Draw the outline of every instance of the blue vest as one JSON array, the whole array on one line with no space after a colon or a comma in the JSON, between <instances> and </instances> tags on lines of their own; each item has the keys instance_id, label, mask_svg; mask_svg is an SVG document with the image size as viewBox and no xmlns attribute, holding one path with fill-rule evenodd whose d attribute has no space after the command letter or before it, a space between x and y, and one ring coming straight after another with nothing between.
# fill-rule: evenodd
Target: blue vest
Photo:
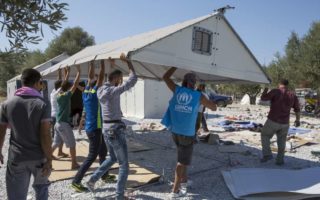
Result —
<instances>
[{"instance_id":1,"label":"blue vest","mask_svg":"<svg viewBox=\"0 0 320 200\"><path fill-rule=\"evenodd\" d=\"M187 136L195 136L195 127L199 108L200 104L201 92L197 91L184 87L176 86L174 94L169 103L169 106L166 113L161 122L164 125L172 132L176 134Z\"/></svg>"},{"instance_id":2,"label":"blue vest","mask_svg":"<svg viewBox=\"0 0 320 200\"><path fill-rule=\"evenodd\" d=\"M102 127L102 118L100 104L98 100L97 93L98 86L94 86L91 90L89 86L86 86L84 91L82 95L83 102L85 113L86 111L85 124L85 129L87 133L91 133L95 131L97 129L101 129Z\"/></svg>"}]
</instances>

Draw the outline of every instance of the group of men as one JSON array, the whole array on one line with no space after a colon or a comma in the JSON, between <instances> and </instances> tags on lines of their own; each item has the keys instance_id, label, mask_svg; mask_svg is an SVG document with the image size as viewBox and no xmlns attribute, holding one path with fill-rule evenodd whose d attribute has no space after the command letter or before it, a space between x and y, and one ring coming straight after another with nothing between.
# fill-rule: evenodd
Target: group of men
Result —
<instances>
[{"instance_id":1,"label":"group of men","mask_svg":"<svg viewBox=\"0 0 320 200\"><path fill-rule=\"evenodd\" d=\"M106 181L114 181L115 177L108 174L109 169L115 162L119 162L119 171L116 189L116 199L126 199L125 188L129 171L128 152L125 132L126 126L122 119L122 114L120 104L120 95L134 86L138 80L131 61L122 53L119 60L127 64L130 73L128 80L123 83L123 75L121 71L115 70L108 75L108 79L104 84L105 70L105 61L101 59L99 75L95 78L94 62L89 63L88 78L87 83L83 91L83 100L85 120L85 128L89 143L88 156L81 166L76 161L76 146L75 137L70 122L70 109L71 97L78 86L81 72L77 65L77 75L72 85L69 81L70 68L65 68L64 79L61 81L61 71L59 71L59 78L51 95L52 112L50 114L50 106L42 97L40 93L43 83L40 73L33 69L27 69L22 72L21 80L23 87L17 90L14 97L1 104L0 121L0 160L3 164L2 148L7 127L11 127L11 134L7 166L6 179L7 196L9 200L15 200L26 199L31 175L35 178L33 185L36 195L36 199L48 199L48 188L50 184L48 178L52 169L52 159L59 159L52 154L59 147L58 157L64 157L69 156L62 151L63 144L70 149L71 163L71 169L78 169L77 173L72 182L72 188L78 192L95 191L95 184L100 178ZM191 162L196 133L205 107L216 111L216 104L208 99L201 85L196 91L197 79L194 73L186 73L180 87L171 78L177 69L173 66L164 74L163 79L173 94L166 112L161 122L171 131L173 140L177 147L177 161L174 184L171 194L172 199L186 195L188 186L187 167ZM296 125L299 125L299 109L295 95L288 90L288 81L283 81L278 88L267 93L267 89L263 92L262 100L271 100L271 110L261 135L263 147L263 156L260 162L265 162L272 159L270 147L270 138L276 133L278 137L278 154L276 164L283 165L285 139L288 131L290 110L293 106L297 114ZM99 154L100 166L91 176L84 186L81 182L84 176ZM113 69L115 64L113 59L109 58L108 61Z\"/></svg>"}]
</instances>

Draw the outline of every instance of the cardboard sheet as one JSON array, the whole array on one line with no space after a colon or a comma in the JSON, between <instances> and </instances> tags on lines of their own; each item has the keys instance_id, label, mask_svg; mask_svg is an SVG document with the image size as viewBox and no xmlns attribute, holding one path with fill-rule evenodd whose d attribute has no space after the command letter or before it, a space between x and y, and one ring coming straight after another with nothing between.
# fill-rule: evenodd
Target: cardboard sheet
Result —
<instances>
[{"instance_id":1,"label":"cardboard sheet","mask_svg":"<svg viewBox=\"0 0 320 200\"><path fill-rule=\"evenodd\" d=\"M160 177L160 175L154 173L142 167L132 163L130 163L130 173L128 179L128 187L137 187L146 184L150 182L157 181ZM74 177L78 170L70 170L71 164L71 158L61 158L58 160L53 160L53 170L49 179L53 182L62 180L71 179ZM88 153L88 142L83 140L77 142L77 159L80 165L84 161ZM128 140L128 146L129 152L138 152L147 150L151 150L151 148L143 146L142 144ZM92 165L88 171L87 171L86 175L91 174L98 168L99 165L98 158ZM118 175L118 164L116 163L111 167L110 174ZM68 150L64 148L64 152L68 152Z\"/></svg>"},{"instance_id":2,"label":"cardboard sheet","mask_svg":"<svg viewBox=\"0 0 320 200\"><path fill-rule=\"evenodd\" d=\"M320 166L315 168L310 168L299 170L273 169L244 168L240 169L236 169L229 171L223 171L222 173L225 181L229 189L234 197L239 199L252 200L295 200L313 197L320 197L320 177L315 175L320 174Z\"/></svg>"}]
</instances>

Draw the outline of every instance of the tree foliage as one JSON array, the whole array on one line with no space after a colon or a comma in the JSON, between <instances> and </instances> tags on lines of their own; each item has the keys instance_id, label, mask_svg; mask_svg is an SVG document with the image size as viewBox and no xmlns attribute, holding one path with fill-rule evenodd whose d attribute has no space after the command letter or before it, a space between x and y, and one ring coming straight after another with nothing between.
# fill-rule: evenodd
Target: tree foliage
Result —
<instances>
[{"instance_id":1,"label":"tree foliage","mask_svg":"<svg viewBox=\"0 0 320 200\"><path fill-rule=\"evenodd\" d=\"M41 40L43 36L43 26L48 26L52 30L58 30L61 26L61 22L67 19L64 12L67 8L68 4L64 3L59 3L59 0L0 0L0 20L1 32L5 31L5 36L7 37L10 44L10 49L15 51L18 50L26 50L25 45L29 43L37 44Z\"/></svg>"},{"instance_id":2,"label":"tree foliage","mask_svg":"<svg viewBox=\"0 0 320 200\"><path fill-rule=\"evenodd\" d=\"M6 81L12 78L16 75L19 70L19 65L23 60L24 59L22 54L9 52L0 52L0 95L6 94Z\"/></svg>"},{"instance_id":3,"label":"tree foliage","mask_svg":"<svg viewBox=\"0 0 320 200\"><path fill-rule=\"evenodd\" d=\"M288 79L292 87L310 87L318 90L320 87L320 22L314 22L311 26L308 32L305 36L301 38L294 32L292 32L285 47L285 53L282 57L277 53L276 58L267 68L267 73L271 78L273 82L273 86L276 86L281 79Z\"/></svg>"},{"instance_id":4,"label":"tree foliage","mask_svg":"<svg viewBox=\"0 0 320 200\"><path fill-rule=\"evenodd\" d=\"M0 92L5 95L6 89L6 84L7 80L11 79L16 75L21 73L22 69L34 67L40 64L45 62L50 59L59 55L64 52L67 52L70 56L81 50L87 46L95 44L94 38L84 31L79 27L74 28L69 28L62 32L62 34L53 40L44 52L40 51L41 50L18 52L19 53L11 52L0 52ZM72 46L70 43L64 44L62 43L66 43L72 41Z\"/></svg>"},{"instance_id":5,"label":"tree foliage","mask_svg":"<svg viewBox=\"0 0 320 200\"><path fill-rule=\"evenodd\" d=\"M246 94L249 95L250 99L250 104L255 104L256 98L260 92L261 90L261 86L257 84L220 84L217 88L218 92L221 93L227 94L231 94L234 96L242 96Z\"/></svg>"},{"instance_id":6,"label":"tree foliage","mask_svg":"<svg viewBox=\"0 0 320 200\"><path fill-rule=\"evenodd\" d=\"M318 89L320 88L320 22L316 22L318 23L313 23L309 31L305 37L303 39L303 44L301 48L302 55L300 60L301 64L301 71L303 72L304 76L309 82L311 87Z\"/></svg>"},{"instance_id":7,"label":"tree foliage","mask_svg":"<svg viewBox=\"0 0 320 200\"><path fill-rule=\"evenodd\" d=\"M43 52L39 50L35 50L30 52L29 51L25 53L24 59L20 66L20 68L31 68L36 66L47 61L47 57Z\"/></svg>"},{"instance_id":8,"label":"tree foliage","mask_svg":"<svg viewBox=\"0 0 320 200\"><path fill-rule=\"evenodd\" d=\"M80 27L76 27L74 28L67 28L62 32L60 36L57 37L50 42L49 46L45 51L48 58L52 58L64 52L65 52L69 55L72 55L78 52L84 48L95 44L94 37L89 35L89 34Z\"/></svg>"}]
</instances>

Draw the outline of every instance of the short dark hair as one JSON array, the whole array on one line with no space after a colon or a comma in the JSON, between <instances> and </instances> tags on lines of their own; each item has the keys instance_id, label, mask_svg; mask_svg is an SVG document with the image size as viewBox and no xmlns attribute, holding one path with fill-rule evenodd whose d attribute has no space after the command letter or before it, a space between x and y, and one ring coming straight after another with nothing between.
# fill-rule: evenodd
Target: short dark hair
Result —
<instances>
[{"instance_id":1,"label":"short dark hair","mask_svg":"<svg viewBox=\"0 0 320 200\"><path fill-rule=\"evenodd\" d=\"M183 79L182 84L183 87L187 87L188 85L189 84L193 86L194 87L195 87L196 81L196 75L193 73L189 73L185 74Z\"/></svg>"},{"instance_id":2,"label":"short dark hair","mask_svg":"<svg viewBox=\"0 0 320 200\"><path fill-rule=\"evenodd\" d=\"M281 85L288 86L289 85L289 81L286 79L282 79L280 82Z\"/></svg>"},{"instance_id":3,"label":"short dark hair","mask_svg":"<svg viewBox=\"0 0 320 200\"><path fill-rule=\"evenodd\" d=\"M57 80L56 82L55 80L54 86L55 90L57 90L61 87L62 83L62 81L61 80Z\"/></svg>"},{"instance_id":4,"label":"short dark hair","mask_svg":"<svg viewBox=\"0 0 320 200\"><path fill-rule=\"evenodd\" d=\"M114 78L122 75L122 71L119 70L115 70L108 75L108 80L109 82L113 80Z\"/></svg>"},{"instance_id":5,"label":"short dark hair","mask_svg":"<svg viewBox=\"0 0 320 200\"><path fill-rule=\"evenodd\" d=\"M40 72L34 69L30 68L26 69L25 68L22 72L21 79L22 85L25 86L31 87L35 85L36 83L40 81L41 77L41 76Z\"/></svg>"},{"instance_id":6,"label":"short dark hair","mask_svg":"<svg viewBox=\"0 0 320 200\"><path fill-rule=\"evenodd\" d=\"M67 92L70 88L71 87L71 83L67 81L63 81L61 85L61 89L63 92Z\"/></svg>"}]
</instances>

